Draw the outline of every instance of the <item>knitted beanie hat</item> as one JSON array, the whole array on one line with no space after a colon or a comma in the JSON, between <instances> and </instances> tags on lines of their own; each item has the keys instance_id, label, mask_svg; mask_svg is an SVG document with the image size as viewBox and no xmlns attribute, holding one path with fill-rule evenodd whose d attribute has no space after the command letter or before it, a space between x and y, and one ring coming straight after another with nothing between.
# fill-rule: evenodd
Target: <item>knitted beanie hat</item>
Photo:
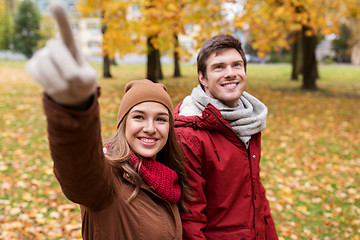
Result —
<instances>
[{"instance_id":1,"label":"knitted beanie hat","mask_svg":"<svg viewBox=\"0 0 360 240\"><path fill-rule=\"evenodd\" d=\"M121 102L118 113L117 118L117 128L118 128L125 115L129 112L131 108L140 103L144 102L151 101L163 104L169 111L173 117L173 105L170 97L168 93L167 94L167 89L165 85L158 83L154 83L146 78L142 80L134 80L128 83L125 87L124 91L125 93Z\"/></svg>"}]
</instances>

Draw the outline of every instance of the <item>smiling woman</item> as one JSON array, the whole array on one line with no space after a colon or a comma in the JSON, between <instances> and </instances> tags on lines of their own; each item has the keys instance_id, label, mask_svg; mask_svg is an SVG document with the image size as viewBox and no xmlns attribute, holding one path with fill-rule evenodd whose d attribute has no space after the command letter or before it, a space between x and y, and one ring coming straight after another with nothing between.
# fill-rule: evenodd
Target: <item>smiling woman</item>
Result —
<instances>
[{"instance_id":1,"label":"smiling woman","mask_svg":"<svg viewBox=\"0 0 360 240\"><path fill-rule=\"evenodd\" d=\"M169 112L165 106L159 103L155 102L143 102L133 107L126 118L126 126L125 135L126 139L130 146L133 151L142 156L148 158L155 158L157 153L164 147L166 143L168 138L169 128Z\"/></svg>"},{"instance_id":2,"label":"smiling woman","mask_svg":"<svg viewBox=\"0 0 360 240\"><path fill-rule=\"evenodd\" d=\"M47 121L47 128L51 155L54 162L54 173L64 193L69 200L80 205L82 217L82 239L110 240L115 239L182 239L182 228L179 209L186 210L184 200L189 197L182 150L176 139L174 128L173 106L165 85L154 83L148 80L133 80L125 86L125 93L121 102L116 123L117 130L114 136L103 145L101 137L101 129L98 99L99 95L96 71L89 65L75 43L67 17L60 6L54 5L53 9L60 28L61 40L51 39L45 47L39 50L26 65L27 71L44 89L43 105Z\"/></svg>"},{"instance_id":3,"label":"smiling woman","mask_svg":"<svg viewBox=\"0 0 360 240\"><path fill-rule=\"evenodd\" d=\"M117 124L118 128L114 136L104 143L103 153L98 151L101 149L100 133L97 129L100 124L98 114L97 94L91 97L84 110L73 110L73 106L65 106L57 104L48 95L44 99L44 107L48 122L49 138L50 146L54 163L55 174L62 187L63 193L72 201L80 204L82 215L82 234L85 239L181 239L182 231L179 209L186 209L183 202L188 196L188 190L182 150L175 137L173 111L172 102L163 84L156 84L148 80L135 80L125 85L125 93L119 108ZM99 230L92 226L99 226Z\"/></svg>"}]
</instances>

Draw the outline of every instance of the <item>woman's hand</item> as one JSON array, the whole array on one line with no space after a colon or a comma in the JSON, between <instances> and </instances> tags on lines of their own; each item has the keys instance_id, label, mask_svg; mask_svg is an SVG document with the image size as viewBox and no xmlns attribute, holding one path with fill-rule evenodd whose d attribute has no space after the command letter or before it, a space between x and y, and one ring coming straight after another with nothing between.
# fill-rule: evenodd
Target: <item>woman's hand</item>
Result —
<instances>
[{"instance_id":1,"label":"woman's hand","mask_svg":"<svg viewBox=\"0 0 360 240\"><path fill-rule=\"evenodd\" d=\"M97 87L97 73L85 60L80 50L76 44L72 33L69 21L66 15L64 7L60 4L56 2L52 2L51 9L60 30L61 39L52 39L48 41L45 47L37 51L31 59L27 62L26 67L27 72L44 88L44 90L52 99L61 104L71 106L81 103L90 97L95 91Z\"/></svg>"}]
</instances>

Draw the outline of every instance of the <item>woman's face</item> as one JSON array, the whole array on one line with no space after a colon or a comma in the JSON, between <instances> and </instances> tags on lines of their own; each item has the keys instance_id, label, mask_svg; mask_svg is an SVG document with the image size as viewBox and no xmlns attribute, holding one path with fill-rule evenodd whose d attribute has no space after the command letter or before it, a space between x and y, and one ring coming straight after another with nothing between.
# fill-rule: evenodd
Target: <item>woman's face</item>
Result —
<instances>
[{"instance_id":1,"label":"woman's face","mask_svg":"<svg viewBox=\"0 0 360 240\"><path fill-rule=\"evenodd\" d=\"M155 158L157 154L165 145L167 141L169 133L170 119L169 112L167 108L163 105L159 103L155 102L144 102L134 106L129 112L126 119L125 132L125 137L132 150L138 154L145 158Z\"/></svg>"}]
</instances>

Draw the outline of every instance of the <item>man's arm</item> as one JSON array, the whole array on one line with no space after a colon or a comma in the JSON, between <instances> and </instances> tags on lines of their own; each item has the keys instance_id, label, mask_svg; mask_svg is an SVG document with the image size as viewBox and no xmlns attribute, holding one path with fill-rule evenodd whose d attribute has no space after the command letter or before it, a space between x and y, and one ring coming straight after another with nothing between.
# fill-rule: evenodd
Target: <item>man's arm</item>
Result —
<instances>
[{"instance_id":1,"label":"man's arm","mask_svg":"<svg viewBox=\"0 0 360 240\"><path fill-rule=\"evenodd\" d=\"M183 227L183 239L191 240L195 240L206 239L203 231L206 227L207 223L207 219L205 211L207 205L207 201L205 193L206 180L203 174L203 168L202 164L203 160L201 156L202 154L202 149L198 139L194 137L190 136L185 136L178 130L178 138L181 144L186 158L185 165L187 171L191 193L195 200L187 203L189 211L187 212L182 212L181 215Z\"/></svg>"},{"instance_id":2,"label":"man's arm","mask_svg":"<svg viewBox=\"0 0 360 240\"><path fill-rule=\"evenodd\" d=\"M267 196L265 196L264 211L264 215L266 223L266 229L265 229L267 240L278 240L278 237L276 229L275 224L271 215L269 202L268 201L266 197ZM262 184L261 185L262 191L264 192L264 196L265 194L265 189Z\"/></svg>"}]
</instances>

